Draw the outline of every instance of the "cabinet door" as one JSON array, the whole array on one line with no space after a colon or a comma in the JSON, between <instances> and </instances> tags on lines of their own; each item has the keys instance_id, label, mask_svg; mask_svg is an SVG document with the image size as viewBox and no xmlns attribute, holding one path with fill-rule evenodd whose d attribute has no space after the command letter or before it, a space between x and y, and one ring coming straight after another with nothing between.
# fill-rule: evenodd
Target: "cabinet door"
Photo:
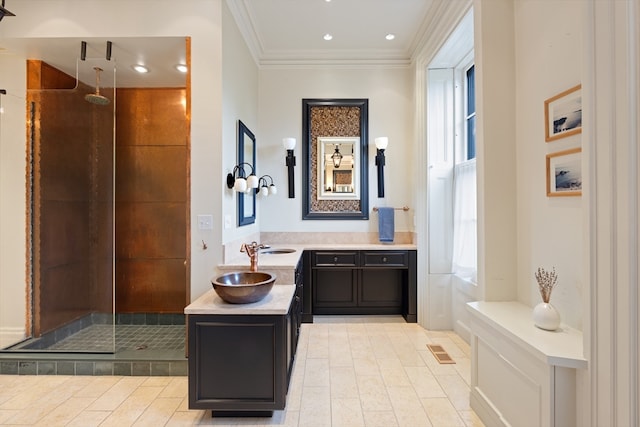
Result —
<instances>
[{"instance_id":1,"label":"cabinet door","mask_svg":"<svg viewBox=\"0 0 640 427\"><path fill-rule=\"evenodd\" d=\"M284 409L286 400L287 360L287 351L291 351L286 334L287 328L287 316L189 315L189 409L211 409L215 411L267 411Z\"/></svg>"},{"instance_id":2,"label":"cabinet door","mask_svg":"<svg viewBox=\"0 0 640 427\"><path fill-rule=\"evenodd\" d=\"M336 313L326 309L334 308L355 307L357 304L357 270L346 268L340 268L336 269L328 268L315 269L313 275L313 304L314 314L331 314Z\"/></svg>"},{"instance_id":3,"label":"cabinet door","mask_svg":"<svg viewBox=\"0 0 640 427\"><path fill-rule=\"evenodd\" d=\"M395 308L400 314L403 298L403 270L395 269L363 269L361 272L361 279L358 296L358 307L384 307Z\"/></svg>"}]
</instances>

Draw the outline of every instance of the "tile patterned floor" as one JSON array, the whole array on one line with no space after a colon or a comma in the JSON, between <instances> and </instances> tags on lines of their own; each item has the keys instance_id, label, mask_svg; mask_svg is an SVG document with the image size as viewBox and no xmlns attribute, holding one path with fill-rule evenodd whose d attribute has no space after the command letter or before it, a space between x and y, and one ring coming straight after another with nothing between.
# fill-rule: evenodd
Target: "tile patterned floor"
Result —
<instances>
[{"instance_id":1,"label":"tile patterned floor","mask_svg":"<svg viewBox=\"0 0 640 427\"><path fill-rule=\"evenodd\" d=\"M447 426L474 427L483 425L469 406L469 346L454 333L426 331L417 324L408 324L395 318L353 318L317 318L315 324L303 324L296 360L291 380L286 411L276 411L271 418L212 418L210 411L187 409L187 377L49 376L0 376L0 425L69 426L178 426L201 425L242 426L274 425L306 427L406 426L410 427ZM454 365L439 365L426 345L431 343L441 344L456 361Z\"/></svg>"},{"instance_id":2,"label":"tile patterned floor","mask_svg":"<svg viewBox=\"0 0 640 427\"><path fill-rule=\"evenodd\" d=\"M127 350L152 349L181 350L185 348L185 325L115 325L115 334L116 352ZM97 324L89 326L74 334L48 347L47 350L66 351L85 351L90 352L109 351L113 350L114 326Z\"/></svg>"}]
</instances>

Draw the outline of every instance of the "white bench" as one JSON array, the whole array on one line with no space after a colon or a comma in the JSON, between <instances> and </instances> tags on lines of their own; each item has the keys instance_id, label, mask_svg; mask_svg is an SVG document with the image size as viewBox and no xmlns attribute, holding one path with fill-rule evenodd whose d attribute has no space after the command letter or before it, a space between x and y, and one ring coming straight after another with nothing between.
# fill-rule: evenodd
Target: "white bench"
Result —
<instances>
[{"instance_id":1,"label":"white bench","mask_svg":"<svg viewBox=\"0 0 640 427\"><path fill-rule=\"evenodd\" d=\"M557 331L546 331L535 327L532 318L532 308L518 302L480 302L468 302L467 307L471 317L471 406L487 426L509 425L520 426L563 427L576 425L576 369L587 369L587 361L583 355L582 333L563 324Z\"/></svg>"}]
</instances>

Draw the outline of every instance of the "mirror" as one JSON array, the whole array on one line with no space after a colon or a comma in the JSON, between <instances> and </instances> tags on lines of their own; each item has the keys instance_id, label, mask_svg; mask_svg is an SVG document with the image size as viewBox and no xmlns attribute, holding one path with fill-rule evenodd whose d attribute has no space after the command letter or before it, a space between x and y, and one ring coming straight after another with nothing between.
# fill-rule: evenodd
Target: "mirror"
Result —
<instances>
[{"instance_id":1,"label":"mirror","mask_svg":"<svg viewBox=\"0 0 640 427\"><path fill-rule=\"evenodd\" d=\"M358 192L360 175L353 172L358 170L359 147L359 138L355 137L338 138L326 137L318 137L318 150L317 157L319 160L317 171L317 179L319 192L318 199L323 200L343 200L348 199L355 200L359 200L360 196Z\"/></svg>"},{"instance_id":2,"label":"mirror","mask_svg":"<svg viewBox=\"0 0 640 427\"><path fill-rule=\"evenodd\" d=\"M250 131L242 121L238 120L238 164L249 163L253 169L243 164L247 176L254 172L256 167L256 151L255 147L256 141L254 134ZM254 189L248 189L248 192L242 193L238 193L238 226L242 226L251 224L255 222L256 202L256 194Z\"/></svg>"},{"instance_id":3,"label":"mirror","mask_svg":"<svg viewBox=\"0 0 640 427\"><path fill-rule=\"evenodd\" d=\"M368 219L368 169L367 165L368 143L368 99L303 99L303 124L302 147L304 160L303 175L304 189L303 206L303 219Z\"/></svg>"}]
</instances>

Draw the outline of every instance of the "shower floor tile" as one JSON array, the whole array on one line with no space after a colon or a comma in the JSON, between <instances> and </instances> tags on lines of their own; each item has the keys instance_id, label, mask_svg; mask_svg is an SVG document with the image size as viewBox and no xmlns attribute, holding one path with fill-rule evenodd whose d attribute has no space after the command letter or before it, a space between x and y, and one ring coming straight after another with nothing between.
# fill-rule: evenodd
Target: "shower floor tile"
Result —
<instances>
[{"instance_id":1,"label":"shower floor tile","mask_svg":"<svg viewBox=\"0 0 640 427\"><path fill-rule=\"evenodd\" d=\"M185 346L185 337L186 333L184 325L115 325L115 352L130 350L183 350ZM48 347L47 350L66 351L109 352L113 351L114 329L113 325L102 325L98 324L89 326L74 334Z\"/></svg>"}]
</instances>

